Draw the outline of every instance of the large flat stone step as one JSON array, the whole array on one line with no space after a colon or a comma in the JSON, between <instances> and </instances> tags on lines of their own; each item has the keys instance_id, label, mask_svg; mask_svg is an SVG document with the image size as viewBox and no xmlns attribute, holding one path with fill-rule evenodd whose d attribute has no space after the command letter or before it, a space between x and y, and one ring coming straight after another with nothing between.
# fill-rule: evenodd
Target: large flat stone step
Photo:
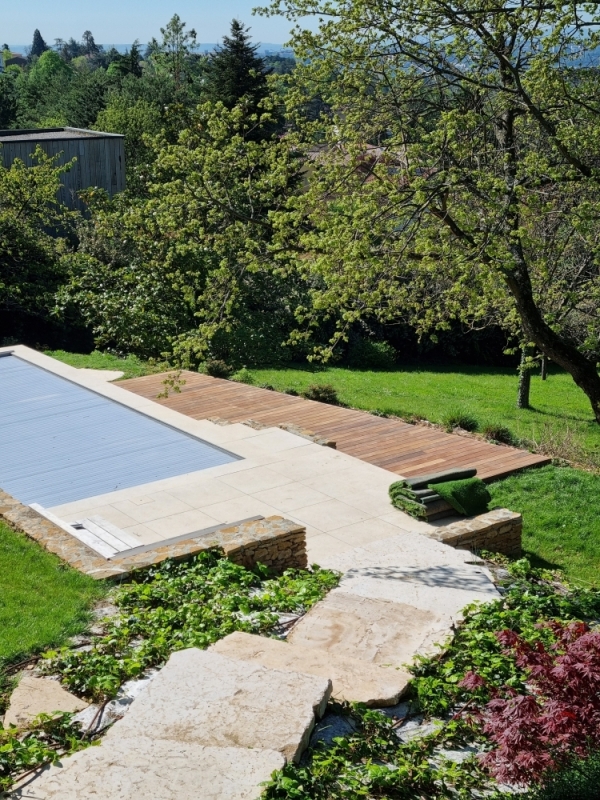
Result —
<instances>
[{"instance_id":1,"label":"large flat stone step","mask_svg":"<svg viewBox=\"0 0 600 800\"><path fill-rule=\"evenodd\" d=\"M189 649L172 654L165 666L133 702L128 713L110 729L98 747L91 748L64 759L60 765L48 768L14 793L13 797L40 800L77 800L96 797L105 800L139 800L144 797L165 800L253 800L260 797L263 783L289 760L298 760L308 743L316 718L323 716L331 691L331 681L323 677L296 672L269 669L259 664L229 658L213 651Z\"/></svg>"},{"instance_id":2,"label":"large flat stone step","mask_svg":"<svg viewBox=\"0 0 600 800\"><path fill-rule=\"evenodd\" d=\"M110 730L104 739L113 741L143 735L151 739L190 743L214 747L237 747L279 751L288 760L297 760L307 745L316 717L322 717L331 693L331 682L326 678L293 672L269 669L257 664L234 660L213 651L189 649L173 653L166 665L133 703L127 715Z\"/></svg>"},{"instance_id":3,"label":"large flat stone step","mask_svg":"<svg viewBox=\"0 0 600 800\"><path fill-rule=\"evenodd\" d=\"M62 761L60 765L46 768L40 776L13 792L11 796L16 799L45 800L145 800L151 798L158 800L258 800L262 793L261 783L268 780L272 772L283 767L286 761L280 752L269 750L211 747L190 743L150 739L140 734L134 737L103 742L101 746L82 751Z\"/></svg>"},{"instance_id":4,"label":"large flat stone step","mask_svg":"<svg viewBox=\"0 0 600 800\"><path fill-rule=\"evenodd\" d=\"M334 648L307 647L243 632L235 632L217 642L209 649L227 657L259 664L268 668L315 675L331 679L333 686L332 696L339 700L364 703L371 707L383 707L395 705L408 686L411 676L406 670L393 666L380 665L349 657L346 653L338 654Z\"/></svg>"},{"instance_id":5,"label":"large flat stone step","mask_svg":"<svg viewBox=\"0 0 600 800\"><path fill-rule=\"evenodd\" d=\"M399 670L403 665L412 663L416 653L427 653L433 640L443 641L449 631L449 618L442 614L424 610L405 604L355 595L336 589L331 592L311 609L294 627L288 637L289 643L303 650L316 650L342 658L348 658Z\"/></svg>"}]
</instances>

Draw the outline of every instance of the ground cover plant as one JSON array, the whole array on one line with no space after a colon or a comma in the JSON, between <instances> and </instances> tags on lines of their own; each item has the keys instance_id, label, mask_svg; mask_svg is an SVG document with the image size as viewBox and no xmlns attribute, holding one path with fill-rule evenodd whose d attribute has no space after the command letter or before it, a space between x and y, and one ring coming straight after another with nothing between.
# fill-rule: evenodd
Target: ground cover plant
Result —
<instances>
[{"instance_id":1,"label":"ground cover plant","mask_svg":"<svg viewBox=\"0 0 600 800\"><path fill-rule=\"evenodd\" d=\"M288 570L278 577L271 577L267 569L259 567L253 571L234 564L215 551L208 551L185 563L165 562L136 576L134 580L118 589L113 599L120 612L106 622L106 635L93 638L91 649L73 650L68 648L47 654L47 669L60 675L63 682L71 691L89 698L102 701L114 695L125 681L136 677L149 668L164 663L172 652L191 647L205 648L219 639L237 630L253 633L268 633L277 625L280 612L303 613L338 583L338 574L315 567L311 570Z\"/></svg>"},{"instance_id":2,"label":"ground cover plant","mask_svg":"<svg viewBox=\"0 0 600 800\"><path fill-rule=\"evenodd\" d=\"M600 586L600 518L598 512L598 498L600 494L600 475L567 467L548 466L524 471L492 484L488 487L492 497L492 505L504 507L523 514L523 547L538 564L545 563L563 569L570 580L582 584Z\"/></svg>"},{"instance_id":3,"label":"ground cover plant","mask_svg":"<svg viewBox=\"0 0 600 800\"><path fill-rule=\"evenodd\" d=\"M2 664L10 664L52 646L64 643L69 637L81 632L89 621L89 610L93 602L105 593L106 589L102 584L68 567L56 556L42 549L39 545L0 522L0 676L2 671Z\"/></svg>"},{"instance_id":4,"label":"ground cover plant","mask_svg":"<svg viewBox=\"0 0 600 800\"><path fill-rule=\"evenodd\" d=\"M358 707L332 709L353 718L355 729L349 736L336 738L327 750L318 744L301 766L289 765L275 775L265 791L267 800L339 800L348 797L406 799L481 797L484 790L490 797L508 797L495 782L487 761L497 745L484 729L480 713L491 700L520 694L530 702L536 698L531 665L522 660L514 648L506 647L506 636L517 637L537 650L558 644L560 657L561 632L573 627L575 620L597 619L600 612L600 591L575 589L559 581L558 574L533 568L525 558L511 564L499 557L496 572L502 594L501 598L488 604L476 604L466 609L464 622L458 627L454 639L439 650L439 655L419 659L413 669L415 677L410 691L411 712L418 711L439 722L428 735L404 741L401 728L384 714ZM546 797L540 787L549 786L547 797L553 797L549 788L557 783L557 772L545 770L543 760L531 773L532 783L537 784L530 797ZM581 704L597 688L599 659L596 654L593 669L579 670L578 681L587 681L585 687L579 685ZM528 720L523 716L524 726L512 740L511 759L527 750ZM449 750L460 750L465 758L451 760L444 754ZM591 735L593 720L578 736ZM486 759L468 753L477 749ZM572 685L565 679L564 692ZM565 768L574 769L569 760Z\"/></svg>"},{"instance_id":5,"label":"ground cover plant","mask_svg":"<svg viewBox=\"0 0 600 800\"><path fill-rule=\"evenodd\" d=\"M288 570L275 578L267 568L259 566L252 571L231 563L218 551L207 551L184 563L166 562L136 575L132 581L120 587L111 597L117 607L117 613L105 621L105 634L90 637L91 646L87 644L81 649L65 648L44 653L43 670L59 676L68 689L102 704L113 697L125 681L140 676L146 669L162 665L173 651L190 647L204 648L235 630L266 634L278 631L279 613L303 614L337 584L339 575L315 566L310 570ZM72 721L73 714L40 715L25 732L0 727L0 789L10 789L16 779L41 766L88 745L102 730L91 733Z\"/></svg>"}]
</instances>

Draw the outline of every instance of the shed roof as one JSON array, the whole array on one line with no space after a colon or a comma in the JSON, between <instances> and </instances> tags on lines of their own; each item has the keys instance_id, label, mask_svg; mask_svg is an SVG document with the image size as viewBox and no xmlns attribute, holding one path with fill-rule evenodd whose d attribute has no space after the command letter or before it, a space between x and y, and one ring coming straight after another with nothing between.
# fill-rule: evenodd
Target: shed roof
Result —
<instances>
[{"instance_id":1,"label":"shed roof","mask_svg":"<svg viewBox=\"0 0 600 800\"><path fill-rule=\"evenodd\" d=\"M33 129L19 130L0 130L0 142L13 142L30 141L53 140L67 140L91 138L124 138L122 134L119 134L67 127L62 127L58 128Z\"/></svg>"}]
</instances>

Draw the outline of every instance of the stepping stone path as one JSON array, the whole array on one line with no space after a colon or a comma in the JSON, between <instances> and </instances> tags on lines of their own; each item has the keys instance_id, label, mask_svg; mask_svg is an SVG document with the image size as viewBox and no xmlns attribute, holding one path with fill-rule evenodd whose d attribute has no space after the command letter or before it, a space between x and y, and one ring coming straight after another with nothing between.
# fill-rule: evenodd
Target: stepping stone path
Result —
<instances>
[{"instance_id":1,"label":"stepping stone path","mask_svg":"<svg viewBox=\"0 0 600 800\"><path fill-rule=\"evenodd\" d=\"M206 800L248 800L261 797L261 784L289 760L297 760L308 743L316 719L324 714L331 692L331 682L326 678L292 672L268 669L260 665L231 659L214 652L189 649L172 654L167 664L132 704L126 716L111 728L98 748L91 748L64 759L61 765L45 768L41 775L13 793L13 797L40 800L60 800L101 797L105 800L135 800L146 797Z\"/></svg>"},{"instance_id":2,"label":"stepping stone path","mask_svg":"<svg viewBox=\"0 0 600 800\"><path fill-rule=\"evenodd\" d=\"M467 551L456 550L420 534L402 531L398 535L322 559L321 566L342 572L341 584L301 618L284 641L240 633L231 634L205 651L193 649L173 654L166 665L132 703L129 712L109 730L100 747L83 751L46 770L12 796L40 800L73 800L85 797L101 797L105 800L135 800L142 797L188 800L242 800L261 797L261 784L287 761L298 760L309 739L316 720L322 717L331 693L336 699L357 700L373 707L393 706L408 686L409 674L402 666L448 637L466 604L498 598L490 573Z\"/></svg>"},{"instance_id":3,"label":"stepping stone path","mask_svg":"<svg viewBox=\"0 0 600 800\"><path fill-rule=\"evenodd\" d=\"M10 724L24 729L39 713L50 713L58 709L68 712L77 712L86 708L88 704L79 698L65 690L57 680L36 677L25 673L11 697L9 708L4 716L3 724L6 729Z\"/></svg>"}]
</instances>

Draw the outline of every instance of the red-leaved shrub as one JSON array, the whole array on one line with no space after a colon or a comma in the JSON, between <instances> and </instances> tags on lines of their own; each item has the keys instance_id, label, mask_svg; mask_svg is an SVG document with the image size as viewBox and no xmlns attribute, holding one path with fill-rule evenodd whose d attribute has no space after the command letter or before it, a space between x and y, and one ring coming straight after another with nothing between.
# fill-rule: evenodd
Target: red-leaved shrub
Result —
<instances>
[{"instance_id":1,"label":"red-leaved shrub","mask_svg":"<svg viewBox=\"0 0 600 800\"><path fill-rule=\"evenodd\" d=\"M600 632L593 632L585 623L577 622L568 624L553 622L546 625L554 634L555 643L549 649L540 641L530 645L511 630L496 633L506 655L512 654L516 663L527 675L527 694L520 694L509 688L498 694L476 715L495 746L482 759L483 764L496 779L505 783L526 785L539 780L547 772L561 766L572 756L585 756L591 747L600 747ZM486 683L478 676L469 672L461 683L465 688L474 690Z\"/></svg>"}]
</instances>

